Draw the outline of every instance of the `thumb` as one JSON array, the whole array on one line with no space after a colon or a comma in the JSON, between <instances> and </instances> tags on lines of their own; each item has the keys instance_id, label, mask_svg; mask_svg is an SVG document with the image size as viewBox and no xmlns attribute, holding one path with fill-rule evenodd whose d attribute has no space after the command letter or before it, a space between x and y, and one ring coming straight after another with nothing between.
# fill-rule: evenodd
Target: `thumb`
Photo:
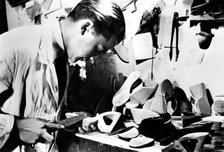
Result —
<instances>
[{"instance_id":1,"label":"thumb","mask_svg":"<svg viewBox=\"0 0 224 152\"><path fill-rule=\"evenodd\" d=\"M43 129L42 132L41 137L45 139L46 141L50 142L55 138L53 136L46 131L46 129Z\"/></svg>"}]
</instances>

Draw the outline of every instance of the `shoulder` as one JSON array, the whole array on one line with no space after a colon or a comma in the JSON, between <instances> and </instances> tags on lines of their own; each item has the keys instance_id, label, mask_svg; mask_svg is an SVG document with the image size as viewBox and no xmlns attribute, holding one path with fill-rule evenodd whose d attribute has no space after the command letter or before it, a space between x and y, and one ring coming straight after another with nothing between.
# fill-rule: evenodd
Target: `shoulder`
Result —
<instances>
[{"instance_id":1,"label":"shoulder","mask_svg":"<svg viewBox=\"0 0 224 152\"><path fill-rule=\"evenodd\" d=\"M30 60L32 63L32 61L35 57L38 50L38 48L41 38L41 26L35 25L33 26L25 26L16 28L4 33L1 35L0 36L0 53L1 57L0 58L5 59L10 61L15 60L17 60L21 62L26 60Z\"/></svg>"},{"instance_id":2,"label":"shoulder","mask_svg":"<svg viewBox=\"0 0 224 152\"><path fill-rule=\"evenodd\" d=\"M34 42L39 36L40 38L40 30L41 30L40 26L36 25L32 25L34 26L24 26L13 29L0 35L0 42L3 43L8 43L14 46L21 44L24 41L25 45L30 43L27 42Z\"/></svg>"}]
</instances>

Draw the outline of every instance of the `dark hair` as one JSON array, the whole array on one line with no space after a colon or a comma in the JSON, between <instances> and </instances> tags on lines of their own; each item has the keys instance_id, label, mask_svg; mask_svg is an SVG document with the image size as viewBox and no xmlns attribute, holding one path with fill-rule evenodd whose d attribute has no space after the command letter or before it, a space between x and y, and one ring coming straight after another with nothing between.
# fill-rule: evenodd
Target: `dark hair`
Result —
<instances>
[{"instance_id":1,"label":"dark hair","mask_svg":"<svg viewBox=\"0 0 224 152\"><path fill-rule=\"evenodd\" d=\"M81 0L83 1L79 2L69 14L68 16L72 21L76 21L81 19L85 19L87 18L93 21L97 33L102 34L105 38L109 38L113 35L117 37L117 39L118 43L122 41L124 39L125 35L125 22L124 17L122 11L119 6L115 3L114 3L109 0Z\"/></svg>"}]
</instances>

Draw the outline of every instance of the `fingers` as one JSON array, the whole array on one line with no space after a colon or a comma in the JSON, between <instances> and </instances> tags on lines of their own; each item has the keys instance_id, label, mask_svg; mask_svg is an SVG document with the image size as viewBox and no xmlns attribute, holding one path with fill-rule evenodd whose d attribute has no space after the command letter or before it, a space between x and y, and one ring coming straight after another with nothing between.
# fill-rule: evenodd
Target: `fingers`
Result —
<instances>
[{"instance_id":1,"label":"fingers","mask_svg":"<svg viewBox=\"0 0 224 152\"><path fill-rule=\"evenodd\" d=\"M90 132L91 130L90 126L82 126L82 129L87 132Z\"/></svg>"},{"instance_id":2,"label":"fingers","mask_svg":"<svg viewBox=\"0 0 224 152\"><path fill-rule=\"evenodd\" d=\"M84 119L83 118L82 124L80 128L78 128L78 131L81 133L93 131L95 131L97 128L95 124L97 123L97 117L88 117Z\"/></svg>"},{"instance_id":3,"label":"fingers","mask_svg":"<svg viewBox=\"0 0 224 152\"><path fill-rule=\"evenodd\" d=\"M87 116L88 117L93 116L89 113L85 112L69 112L65 113L66 118L68 118L80 115L81 114L83 114Z\"/></svg>"},{"instance_id":4,"label":"fingers","mask_svg":"<svg viewBox=\"0 0 224 152\"><path fill-rule=\"evenodd\" d=\"M95 128L97 127L91 127L85 128L79 127L78 129L79 133L84 134L82 133L90 132L96 130Z\"/></svg>"},{"instance_id":5,"label":"fingers","mask_svg":"<svg viewBox=\"0 0 224 152\"><path fill-rule=\"evenodd\" d=\"M65 114L66 118L68 118L73 117L79 115L77 114L73 112L74 113L68 112L66 113Z\"/></svg>"},{"instance_id":6,"label":"fingers","mask_svg":"<svg viewBox=\"0 0 224 152\"><path fill-rule=\"evenodd\" d=\"M83 133L93 131L94 131L98 128L94 125L90 125L92 126L87 126L83 128L81 127L78 128L79 133Z\"/></svg>"},{"instance_id":7,"label":"fingers","mask_svg":"<svg viewBox=\"0 0 224 152\"><path fill-rule=\"evenodd\" d=\"M38 139L39 137L37 133L33 132L25 131L23 130L19 132L19 136L22 141L26 143L31 144L35 143Z\"/></svg>"},{"instance_id":8,"label":"fingers","mask_svg":"<svg viewBox=\"0 0 224 152\"><path fill-rule=\"evenodd\" d=\"M79 133L83 134L84 133L86 132L81 128L83 127L79 127L78 129Z\"/></svg>"},{"instance_id":9,"label":"fingers","mask_svg":"<svg viewBox=\"0 0 224 152\"><path fill-rule=\"evenodd\" d=\"M63 125L50 122L49 122L47 123L46 123L44 127L45 127L50 130L56 130L65 128Z\"/></svg>"},{"instance_id":10,"label":"fingers","mask_svg":"<svg viewBox=\"0 0 224 152\"><path fill-rule=\"evenodd\" d=\"M90 126L93 131L95 131L97 129L96 125L92 125Z\"/></svg>"},{"instance_id":11,"label":"fingers","mask_svg":"<svg viewBox=\"0 0 224 152\"><path fill-rule=\"evenodd\" d=\"M81 125L83 126L78 128L79 133L82 133L94 131L98 128L93 124L91 125L87 126L85 125Z\"/></svg>"},{"instance_id":12,"label":"fingers","mask_svg":"<svg viewBox=\"0 0 224 152\"><path fill-rule=\"evenodd\" d=\"M64 126L59 124L57 124L50 122L46 122L46 120L31 118L25 118L23 119L18 119L16 120L17 126L19 132L19 136L22 141L26 143L34 143L39 140L44 139L49 142L50 142L53 140L53 136L46 131L56 131L54 130L59 129L64 128Z\"/></svg>"},{"instance_id":13,"label":"fingers","mask_svg":"<svg viewBox=\"0 0 224 152\"><path fill-rule=\"evenodd\" d=\"M98 120L97 117L88 117L84 119L83 118L82 124L82 128L84 128L84 129L97 123Z\"/></svg>"}]
</instances>

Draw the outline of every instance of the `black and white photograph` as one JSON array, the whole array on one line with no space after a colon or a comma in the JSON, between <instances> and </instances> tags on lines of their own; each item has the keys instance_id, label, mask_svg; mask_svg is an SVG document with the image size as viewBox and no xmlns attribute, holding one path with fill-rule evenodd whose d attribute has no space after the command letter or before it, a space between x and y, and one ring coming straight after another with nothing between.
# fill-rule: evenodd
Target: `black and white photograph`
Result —
<instances>
[{"instance_id":1,"label":"black and white photograph","mask_svg":"<svg viewBox=\"0 0 224 152\"><path fill-rule=\"evenodd\" d=\"M224 0L0 0L0 152L224 152L224 11Z\"/></svg>"}]
</instances>

